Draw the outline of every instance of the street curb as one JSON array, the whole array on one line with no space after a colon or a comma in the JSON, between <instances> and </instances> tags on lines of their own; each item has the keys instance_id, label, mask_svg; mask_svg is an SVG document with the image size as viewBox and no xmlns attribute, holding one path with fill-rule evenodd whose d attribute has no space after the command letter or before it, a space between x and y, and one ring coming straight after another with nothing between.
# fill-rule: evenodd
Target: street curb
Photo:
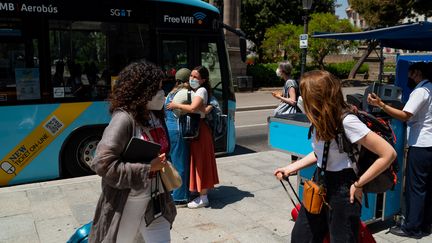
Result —
<instances>
[{"instance_id":1,"label":"street curb","mask_svg":"<svg viewBox=\"0 0 432 243\"><path fill-rule=\"evenodd\" d=\"M259 106L250 106L240 107L236 108L236 111L245 111L258 110L273 109L277 107L277 105L263 105Z\"/></svg>"}]
</instances>

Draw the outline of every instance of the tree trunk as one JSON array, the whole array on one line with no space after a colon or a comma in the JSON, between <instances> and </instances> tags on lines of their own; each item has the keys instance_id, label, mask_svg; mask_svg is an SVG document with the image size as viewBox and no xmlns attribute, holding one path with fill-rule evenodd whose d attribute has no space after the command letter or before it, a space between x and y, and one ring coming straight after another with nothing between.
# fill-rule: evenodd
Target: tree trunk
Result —
<instances>
[{"instance_id":1,"label":"tree trunk","mask_svg":"<svg viewBox=\"0 0 432 243\"><path fill-rule=\"evenodd\" d=\"M353 79L363 63L370 54L376 47L378 44L378 42L376 41L372 41L368 43L368 48L353 67L349 74L348 79Z\"/></svg>"}]
</instances>

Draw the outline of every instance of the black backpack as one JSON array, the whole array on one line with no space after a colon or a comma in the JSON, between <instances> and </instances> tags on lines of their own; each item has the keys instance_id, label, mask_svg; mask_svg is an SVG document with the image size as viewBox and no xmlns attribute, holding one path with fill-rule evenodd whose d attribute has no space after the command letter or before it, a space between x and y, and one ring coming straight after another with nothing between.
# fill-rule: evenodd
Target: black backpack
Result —
<instances>
[{"instance_id":1,"label":"black backpack","mask_svg":"<svg viewBox=\"0 0 432 243\"><path fill-rule=\"evenodd\" d=\"M352 144L347 138L343 129L339 134L338 132L337 142L339 147L339 151L347 153L352 162L356 163L358 170L357 176L359 177L375 162L378 157L377 155L361 145L359 150L357 144ZM360 121L364 123L369 129L380 136L390 144L394 146L396 142L396 137L388 121L383 120L363 111L357 111L355 112L347 112L342 115L342 120L349 114L356 115ZM395 159L389 167L371 181L363 186L363 192L368 193L383 193L389 190L393 190L397 182L397 176L398 168L397 159Z\"/></svg>"}]
</instances>

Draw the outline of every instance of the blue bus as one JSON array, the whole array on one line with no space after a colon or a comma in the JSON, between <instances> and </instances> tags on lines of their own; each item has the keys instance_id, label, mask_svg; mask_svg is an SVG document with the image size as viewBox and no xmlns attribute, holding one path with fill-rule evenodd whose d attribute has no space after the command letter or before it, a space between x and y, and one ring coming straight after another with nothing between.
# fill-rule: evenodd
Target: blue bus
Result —
<instances>
[{"instance_id":1,"label":"blue bus","mask_svg":"<svg viewBox=\"0 0 432 243\"><path fill-rule=\"evenodd\" d=\"M91 161L98 142L110 118L106 101L120 70L132 61L143 59L151 61L162 67L168 75L163 87L168 92L173 85L175 71L183 67L192 68L200 64L208 67L215 96L228 120L225 136L215 141L215 151L228 153L234 151L235 141L234 118L236 104L223 30L234 30L220 22L221 17L217 8L199 0L128 0L124 1L104 0L83 1L51 0L11 0L0 3L0 185L3 186L92 174L87 164ZM240 38L243 49L245 45L244 39Z\"/></svg>"}]
</instances>

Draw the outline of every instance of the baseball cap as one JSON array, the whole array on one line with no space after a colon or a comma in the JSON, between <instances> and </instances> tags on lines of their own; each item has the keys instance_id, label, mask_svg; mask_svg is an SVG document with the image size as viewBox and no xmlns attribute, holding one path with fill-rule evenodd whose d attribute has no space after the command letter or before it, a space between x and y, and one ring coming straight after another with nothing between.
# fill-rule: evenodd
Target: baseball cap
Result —
<instances>
[{"instance_id":1,"label":"baseball cap","mask_svg":"<svg viewBox=\"0 0 432 243\"><path fill-rule=\"evenodd\" d=\"M191 72L189 69L185 68L182 68L178 70L175 75L175 79L178 80L179 80L184 83L184 82L188 82L189 80L189 79Z\"/></svg>"}]
</instances>

